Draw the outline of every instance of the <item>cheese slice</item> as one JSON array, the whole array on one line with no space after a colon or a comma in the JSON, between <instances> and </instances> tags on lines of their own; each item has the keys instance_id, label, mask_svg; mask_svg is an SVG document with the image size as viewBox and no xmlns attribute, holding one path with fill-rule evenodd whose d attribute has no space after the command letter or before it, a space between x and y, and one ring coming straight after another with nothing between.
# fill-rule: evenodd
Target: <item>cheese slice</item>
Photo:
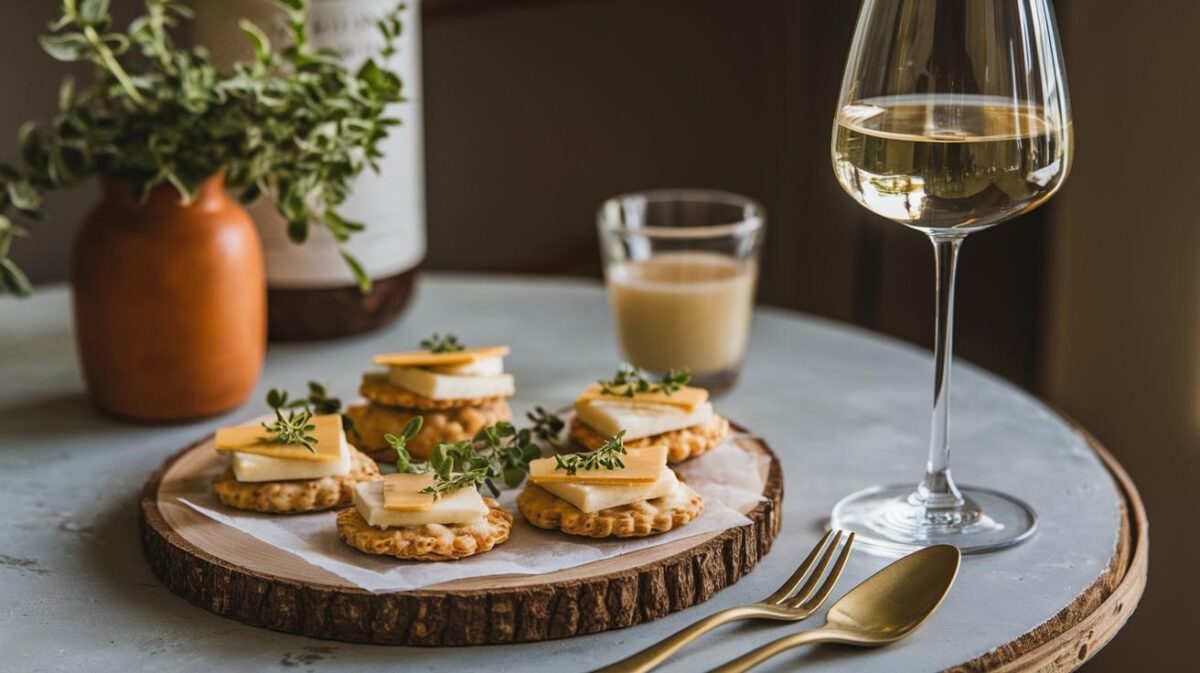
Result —
<instances>
[{"instance_id":1,"label":"cheese slice","mask_svg":"<svg viewBox=\"0 0 1200 673\"><path fill-rule=\"evenodd\" d=\"M504 362L501 356L485 358L462 364L431 366L425 368L434 373L461 376L494 376L504 373Z\"/></svg>"},{"instance_id":2,"label":"cheese slice","mask_svg":"<svg viewBox=\"0 0 1200 673\"><path fill-rule=\"evenodd\" d=\"M389 380L394 384L431 399L441 400L450 399L470 399L513 395L515 390L512 374L502 374L490 376L454 376L434 373L425 369L410 367L391 367L389 371Z\"/></svg>"},{"instance_id":3,"label":"cheese slice","mask_svg":"<svg viewBox=\"0 0 1200 673\"><path fill-rule=\"evenodd\" d=\"M340 415L336 414L313 416L311 422L316 428L310 433L316 440L313 445L314 452L301 445L268 442L271 434L259 424L222 428L218 429L215 438L215 447L218 452L239 452L289 460L322 462L327 461L336 461L341 458L346 441Z\"/></svg>"},{"instance_id":4,"label":"cheese slice","mask_svg":"<svg viewBox=\"0 0 1200 673\"><path fill-rule=\"evenodd\" d=\"M582 512L591 513L640 501L653 499L673 494L679 483L675 474L671 469L664 467L658 480L650 484L626 485L605 485L562 482L548 482L538 483L539 487L573 505Z\"/></svg>"},{"instance_id":5,"label":"cheese slice","mask_svg":"<svg viewBox=\"0 0 1200 673\"><path fill-rule=\"evenodd\" d=\"M554 457L542 458L530 462L530 480L537 484L560 482L588 484L645 485L656 483L662 476L662 471L666 469L667 448L664 444L655 446L629 450L628 454L620 457L626 467L613 469L578 470L572 475L567 474L566 470L556 469L557 463Z\"/></svg>"},{"instance_id":6,"label":"cheese slice","mask_svg":"<svg viewBox=\"0 0 1200 673\"><path fill-rule=\"evenodd\" d=\"M690 387L686 386L670 394L661 391L649 392L637 392L631 396L603 392L603 386L599 383L593 383L585 389L577 399L575 404L599 400L634 402L652 404L659 404L680 407L690 412L708 400L708 391L702 388ZM626 388L617 388L622 393Z\"/></svg>"},{"instance_id":7,"label":"cheese slice","mask_svg":"<svg viewBox=\"0 0 1200 673\"><path fill-rule=\"evenodd\" d=\"M383 495L384 499L384 508L389 511L406 512L421 512L430 510L435 502L434 495L421 493L421 490L433 485L434 481L432 473L427 472L419 474L397 473L389 474L384 477Z\"/></svg>"},{"instance_id":8,"label":"cheese slice","mask_svg":"<svg viewBox=\"0 0 1200 673\"><path fill-rule=\"evenodd\" d=\"M416 512L389 511L385 508L383 479L356 484L353 498L355 507L369 525L380 528L411 527L435 524L448 525L473 523L486 517L489 509L475 488L465 487L441 497L428 510Z\"/></svg>"},{"instance_id":9,"label":"cheese slice","mask_svg":"<svg viewBox=\"0 0 1200 673\"><path fill-rule=\"evenodd\" d=\"M711 402L703 402L690 412L681 407L654 403L650 404L630 400L612 401L607 398L575 403L576 414L580 421L605 436L612 436L622 429L626 430L625 440L635 440L706 423L712 418L713 410Z\"/></svg>"},{"instance_id":10,"label":"cheese slice","mask_svg":"<svg viewBox=\"0 0 1200 673\"><path fill-rule=\"evenodd\" d=\"M376 355L373 360L377 365L414 367L424 367L465 364L484 359L507 356L510 352L508 347L504 346L496 347L470 348L459 351L440 353L433 353L427 350Z\"/></svg>"},{"instance_id":11,"label":"cheese slice","mask_svg":"<svg viewBox=\"0 0 1200 673\"><path fill-rule=\"evenodd\" d=\"M352 464L348 445L343 441L338 459L330 461L297 460L286 458L280 458L241 452L233 452L232 467L236 480L243 483L270 482L296 480L308 480L349 474Z\"/></svg>"}]
</instances>

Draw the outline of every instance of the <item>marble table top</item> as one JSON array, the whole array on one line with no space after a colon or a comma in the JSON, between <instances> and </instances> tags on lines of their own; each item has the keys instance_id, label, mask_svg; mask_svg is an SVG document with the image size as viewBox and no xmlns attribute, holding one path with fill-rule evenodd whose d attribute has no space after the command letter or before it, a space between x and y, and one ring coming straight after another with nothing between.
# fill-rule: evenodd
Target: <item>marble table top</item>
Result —
<instances>
[{"instance_id":1,"label":"marble table top","mask_svg":"<svg viewBox=\"0 0 1200 673\"><path fill-rule=\"evenodd\" d=\"M616 631L544 643L444 649L394 648L321 641L254 628L210 614L165 590L150 573L139 550L135 508L141 484L167 456L223 424L261 413L260 394L241 410L206 421L171 427L133 425L105 418L89 408L74 353L68 291L51 287L29 300L0 299L0 606L0 670L41 671L267 671L586 670L617 660L715 610L756 600L776 589L815 542L834 501L867 485L918 480L924 462L932 373L930 353L865 331L795 313L763 308L756 313L750 352L738 387L716 401L720 410L765 438L779 455L785 470L784 528L772 551L751 574L707 602L651 623ZM965 559L957 583L939 612L913 638L874 652L821 646L784 655L758 670L863 671L933 671L970 660L1039 626L1099 577L1117 544L1120 495L1107 471L1083 438L1043 404L996 377L960 362L954 373L953 468L960 482L1005 490L1029 502L1040 514L1041 528L1034 540L1008 551ZM354 398L358 375L375 352L408 348L432 331L454 332L475 343L508 343L514 347L508 365L519 381L514 410L568 404L583 384L612 369L618 358L604 294L598 284L580 281L428 275L409 314L392 328L362 337L315 344L272 344L260 386L299 389L310 379L326 380L337 395ZM767 641L816 625L820 615L802 626L754 624L725 627L671 660L661 671L703 671ZM860 552L852 557L833 600L887 562Z\"/></svg>"}]
</instances>

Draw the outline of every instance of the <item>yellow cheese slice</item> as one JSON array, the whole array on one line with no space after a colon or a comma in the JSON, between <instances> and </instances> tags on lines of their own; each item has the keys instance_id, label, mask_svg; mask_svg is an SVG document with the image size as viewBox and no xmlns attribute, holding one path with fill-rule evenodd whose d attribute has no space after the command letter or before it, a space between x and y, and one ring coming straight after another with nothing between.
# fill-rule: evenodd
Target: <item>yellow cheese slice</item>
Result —
<instances>
[{"instance_id":1,"label":"yellow cheese slice","mask_svg":"<svg viewBox=\"0 0 1200 673\"><path fill-rule=\"evenodd\" d=\"M296 444L273 443L269 441L272 434L265 430L261 424L221 428L216 431L215 447L218 452L237 452L293 460L318 461L335 461L340 459L345 441L341 416L336 414L314 416L311 420L311 424L317 427L310 433L316 440L313 444L314 451L309 451L306 447Z\"/></svg>"},{"instance_id":2,"label":"yellow cheese slice","mask_svg":"<svg viewBox=\"0 0 1200 673\"><path fill-rule=\"evenodd\" d=\"M374 360L375 364L389 366L420 367L458 365L470 363L485 359L508 356L510 349L506 346L470 348L455 352L435 353L426 350L375 355Z\"/></svg>"},{"instance_id":3,"label":"yellow cheese slice","mask_svg":"<svg viewBox=\"0 0 1200 673\"><path fill-rule=\"evenodd\" d=\"M434 495L421 493L422 489L432 486L434 481L432 473L427 472L420 474L398 473L384 475L383 498L383 508L388 511L405 512L418 512L427 511L433 507L435 500Z\"/></svg>"},{"instance_id":4,"label":"yellow cheese slice","mask_svg":"<svg viewBox=\"0 0 1200 673\"><path fill-rule=\"evenodd\" d=\"M662 470L666 469L667 449L666 445L660 445L629 450L628 454L620 457L626 467L613 469L579 470L569 476L565 470L556 469L557 463L554 457L538 459L530 462L530 480L535 483L567 482L565 483L623 485L651 484L659 480L662 474Z\"/></svg>"},{"instance_id":5,"label":"yellow cheese slice","mask_svg":"<svg viewBox=\"0 0 1200 673\"><path fill-rule=\"evenodd\" d=\"M702 388L690 387L686 386L670 394L661 391L647 392L638 392L631 396L603 392L603 386L599 383L593 383L587 387L577 399L575 404L577 408L581 405L597 400L617 401L677 406L689 412L693 411L708 399L708 391ZM622 391L626 388L617 388L615 390Z\"/></svg>"}]
</instances>

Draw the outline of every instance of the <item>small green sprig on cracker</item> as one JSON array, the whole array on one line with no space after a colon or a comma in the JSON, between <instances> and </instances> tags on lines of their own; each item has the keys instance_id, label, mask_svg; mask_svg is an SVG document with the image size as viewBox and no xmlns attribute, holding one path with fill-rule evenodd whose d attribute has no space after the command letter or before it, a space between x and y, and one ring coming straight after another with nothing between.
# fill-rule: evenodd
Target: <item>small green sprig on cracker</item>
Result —
<instances>
[{"instance_id":1,"label":"small green sprig on cracker","mask_svg":"<svg viewBox=\"0 0 1200 673\"><path fill-rule=\"evenodd\" d=\"M681 370L671 370L660 381L653 381L647 378L640 368L627 364L620 367L611 379L597 381L602 387L602 393L608 395L616 395L632 398L638 393L660 392L669 395L683 388L690 380L690 373L687 369Z\"/></svg>"},{"instance_id":2,"label":"small green sprig on cracker","mask_svg":"<svg viewBox=\"0 0 1200 673\"><path fill-rule=\"evenodd\" d=\"M602 469L612 470L625 467L624 463L619 456L628 454L622 440L627 431L622 430L610 438L601 446L593 451L567 454L555 454L556 470L564 470L567 475L575 475L579 470L588 471Z\"/></svg>"}]
</instances>

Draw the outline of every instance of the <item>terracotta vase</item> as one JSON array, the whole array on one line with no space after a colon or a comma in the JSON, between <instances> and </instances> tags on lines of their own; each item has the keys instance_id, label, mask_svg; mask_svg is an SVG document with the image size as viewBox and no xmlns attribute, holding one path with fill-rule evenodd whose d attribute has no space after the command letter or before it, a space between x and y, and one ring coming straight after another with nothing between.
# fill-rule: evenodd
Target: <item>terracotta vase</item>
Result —
<instances>
[{"instance_id":1,"label":"terracotta vase","mask_svg":"<svg viewBox=\"0 0 1200 673\"><path fill-rule=\"evenodd\" d=\"M212 415L241 405L253 391L262 369L266 340L266 285L261 242L248 213L226 195L222 175L207 179L194 202L184 206L173 187L156 187L145 204L137 201L129 183L106 181L100 204L86 217L76 237L71 270L77 343L87 387L93 402L104 412L142 421L175 421Z\"/></svg>"}]
</instances>

